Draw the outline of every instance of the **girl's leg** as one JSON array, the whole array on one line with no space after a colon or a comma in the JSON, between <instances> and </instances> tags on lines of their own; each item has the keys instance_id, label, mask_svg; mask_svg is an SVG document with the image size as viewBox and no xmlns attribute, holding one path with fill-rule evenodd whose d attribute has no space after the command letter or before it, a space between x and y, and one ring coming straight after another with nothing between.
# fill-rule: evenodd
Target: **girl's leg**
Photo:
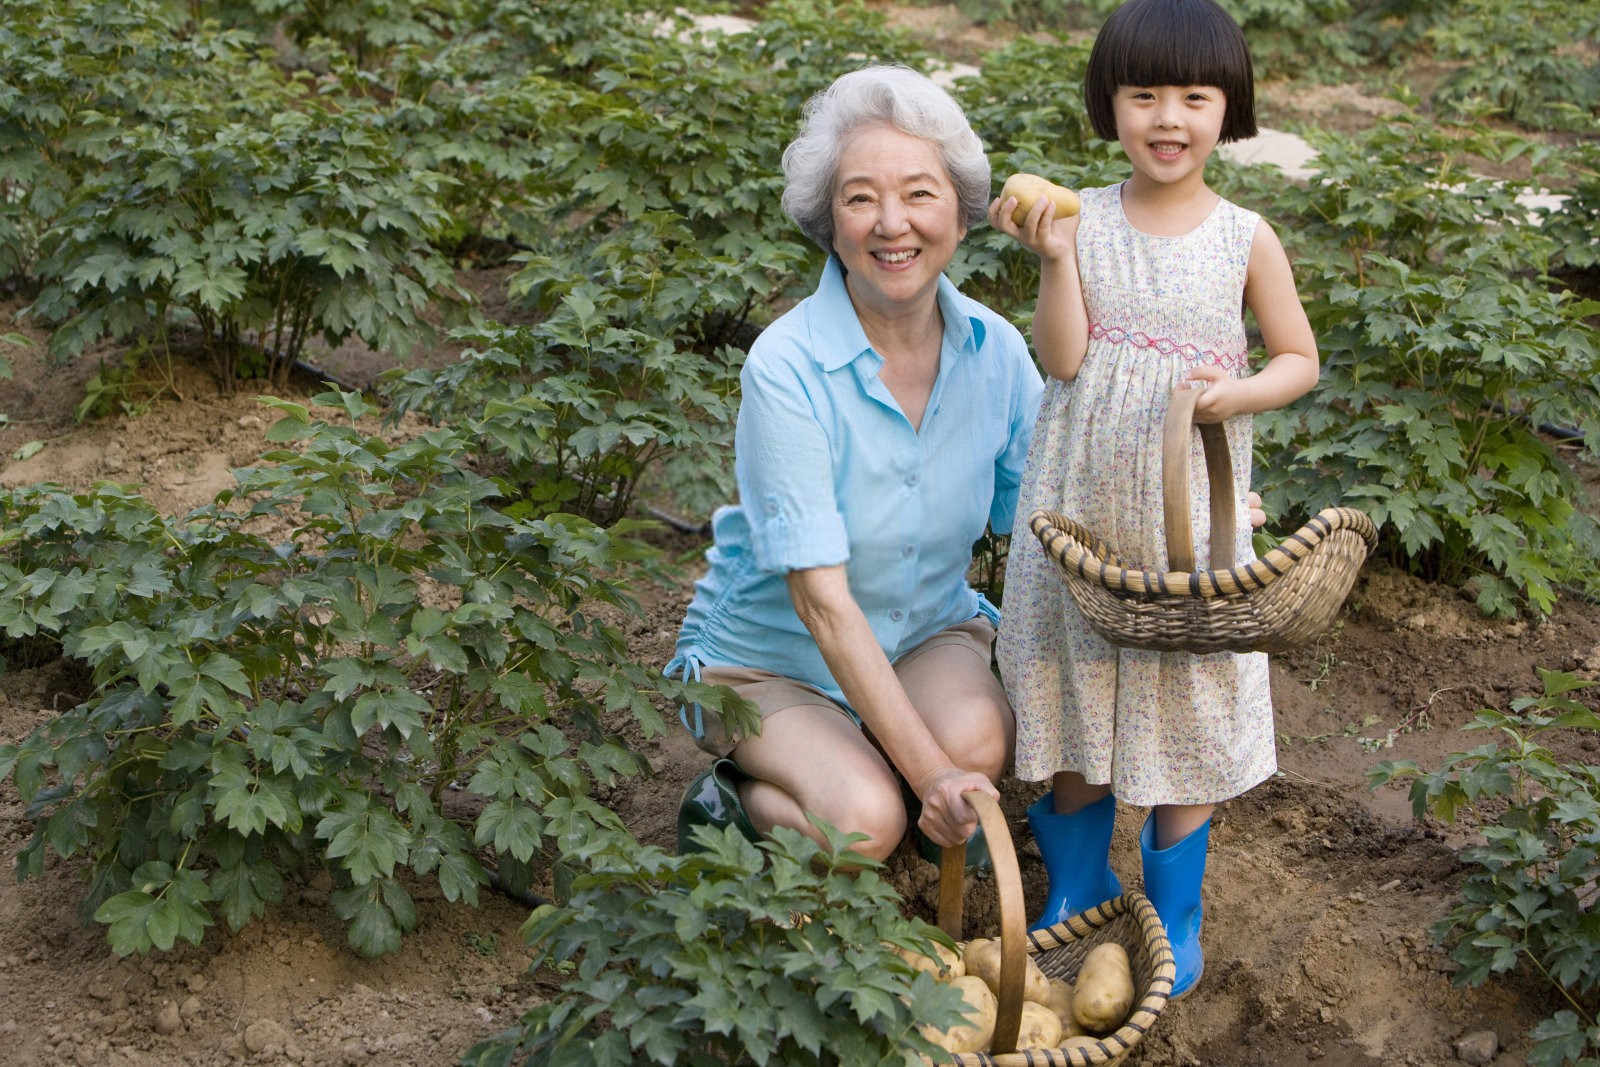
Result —
<instances>
[{"instance_id":1,"label":"girl's leg","mask_svg":"<svg viewBox=\"0 0 1600 1067\"><path fill-rule=\"evenodd\" d=\"M1115 822L1115 801L1109 784L1090 784L1077 772L1059 772L1052 777L1052 789L1028 808L1029 823L1049 876L1048 890L1042 913L1031 929L1048 927L1123 893L1121 883L1109 866L1109 850Z\"/></svg>"},{"instance_id":2,"label":"girl's leg","mask_svg":"<svg viewBox=\"0 0 1600 1067\"><path fill-rule=\"evenodd\" d=\"M739 789L746 811L755 828L765 834L778 825L793 827L822 843L822 835L805 817L809 811L842 831L865 833L868 840L857 842L854 849L874 859L885 859L894 849L905 832L906 816L895 774L855 722L834 705L804 704L781 709L764 717L761 734L741 741L730 755L751 779Z\"/></svg>"},{"instance_id":3,"label":"girl's leg","mask_svg":"<svg viewBox=\"0 0 1600 1067\"><path fill-rule=\"evenodd\" d=\"M1155 830L1155 848L1167 849L1181 841L1208 822L1214 809L1214 805L1161 805L1154 808Z\"/></svg>"},{"instance_id":4,"label":"girl's leg","mask_svg":"<svg viewBox=\"0 0 1600 1067\"><path fill-rule=\"evenodd\" d=\"M1145 891L1165 926L1177 967L1171 996L1177 997L1188 991L1200 978L1204 965L1200 936L1203 914L1201 891L1207 855L1212 805L1157 805L1140 834Z\"/></svg>"},{"instance_id":5,"label":"girl's leg","mask_svg":"<svg viewBox=\"0 0 1600 1067\"><path fill-rule=\"evenodd\" d=\"M1071 814L1100 800L1112 792L1109 784L1088 784L1082 775L1075 772L1057 772L1052 779L1052 794L1054 805L1054 813L1064 815Z\"/></svg>"}]
</instances>

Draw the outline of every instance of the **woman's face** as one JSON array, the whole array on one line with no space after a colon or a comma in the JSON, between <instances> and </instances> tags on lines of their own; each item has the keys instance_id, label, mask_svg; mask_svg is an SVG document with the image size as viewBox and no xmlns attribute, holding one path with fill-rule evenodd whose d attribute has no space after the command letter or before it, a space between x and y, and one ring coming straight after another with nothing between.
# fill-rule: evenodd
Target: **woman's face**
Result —
<instances>
[{"instance_id":1,"label":"woman's face","mask_svg":"<svg viewBox=\"0 0 1600 1067\"><path fill-rule=\"evenodd\" d=\"M846 282L856 304L891 315L935 296L938 280L965 234L957 194L937 148L931 142L878 123L853 132L841 153L833 205L834 249L848 273Z\"/></svg>"}]
</instances>

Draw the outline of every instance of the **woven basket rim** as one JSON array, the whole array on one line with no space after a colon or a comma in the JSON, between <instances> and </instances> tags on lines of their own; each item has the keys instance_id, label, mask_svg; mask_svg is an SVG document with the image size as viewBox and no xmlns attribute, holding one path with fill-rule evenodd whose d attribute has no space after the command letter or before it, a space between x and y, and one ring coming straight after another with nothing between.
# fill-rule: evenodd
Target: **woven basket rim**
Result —
<instances>
[{"instance_id":1,"label":"woven basket rim","mask_svg":"<svg viewBox=\"0 0 1600 1067\"><path fill-rule=\"evenodd\" d=\"M1325 508L1255 561L1230 568L1198 569L1192 572L1165 572L1124 566L1113 550L1080 523L1052 511L1040 508L1031 514L1028 524L1049 555L1067 572L1116 593L1206 600L1244 595L1269 585L1288 574L1295 565L1336 532L1349 529L1365 542L1368 554L1377 544L1377 531L1369 516L1357 509L1339 506Z\"/></svg>"}]
</instances>

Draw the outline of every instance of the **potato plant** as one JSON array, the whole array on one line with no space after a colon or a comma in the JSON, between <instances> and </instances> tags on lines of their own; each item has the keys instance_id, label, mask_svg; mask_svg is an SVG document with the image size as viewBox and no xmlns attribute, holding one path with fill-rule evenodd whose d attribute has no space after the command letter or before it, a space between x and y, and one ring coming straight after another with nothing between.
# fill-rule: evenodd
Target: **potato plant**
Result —
<instances>
[{"instance_id":1,"label":"potato plant","mask_svg":"<svg viewBox=\"0 0 1600 1067\"><path fill-rule=\"evenodd\" d=\"M19 192L4 199L16 214L0 215L0 244L10 244L9 264L28 267L39 288L29 313L57 327L50 343L56 356L70 359L101 338L155 341L165 350L174 331L195 336L228 390L248 375L282 384L311 336L336 344L352 334L377 347L402 351L428 331L423 308L463 301L448 264L429 243L445 219L437 200L446 177L411 165L385 130L386 112L363 101L325 97L303 81L286 77L234 34L175 21L153 0L139 0L117 16L129 37L114 50L89 11L39 4L37 23L15 18L0 45L0 62L14 70L11 149L0 165L0 177Z\"/></svg>"},{"instance_id":2,"label":"potato plant","mask_svg":"<svg viewBox=\"0 0 1600 1067\"><path fill-rule=\"evenodd\" d=\"M516 1026L470 1049L463 1061L476 1067L545 1064L551 1067L710 1067L717 1064L911 1066L940 1051L917 1032L919 1022L942 1028L959 1022L959 993L906 963L897 949L931 953L932 927L902 915L899 897L878 873L881 865L848 850L852 839L820 823L829 843L825 848L791 828L780 828L756 847L732 828L695 830L701 851L680 857L618 837L594 841L578 853L588 871L576 878L569 903L535 909L522 929L535 952L533 965L568 969L560 994L525 1011Z\"/></svg>"},{"instance_id":3,"label":"potato plant","mask_svg":"<svg viewBox=\"0 0 1600 1067\"><path fill-rule=\"evenodd\" d=\"M1496 738L1472 750L1451 754L1437 770L1424 770L1411 761L1382 762L1368 774L1372 786L1409 779L1413 813L1418 820L1430 815L1450 824L1468 817L1478 824L1483 841L1461 851L1470 871L1449 914L1432 928L1434 937L1461 967L1452 980L1472 987L1514 970L1526 970L1549 983L1557 1010L1532 1031L1531 1067L1592 1064L1600 1054L1600 940L1596 936L1592 899L1595 880L1600 877L1600 768L1560 758L1545 743L1556 731L1600 732L1600 715L1578 697L1597 684L1566 673L1540 671L1544 692L1512 701L1512 710L1483 709L1466 729L1492 731Z\"/></svg>"},{"instance_id":4,"label":"potato plant","mask_svg":"<svg viewBox=\"0 0 1600 1067\"><path fill-rule=\"evenodd\" d=\"M1302 186L1283 182L1253 168L1224 172L1225 189L1270 218L1291 248L1301 292L1324 358L1322 380L1311 395L1289 408L1258 417L1259 483L1271 513L1296 517L1338 500L1365 509L1382 528L1383 549L1396 561L1435 579L1469 586L1486 612L1550 611L1560 589L1578 580L1600 552L1600 532L1581 508L1582 495L1568 462L1538 432L1545 425L1583 428L1582 445L1591 456L1600 451L1600 346L1586 321L1600 306L1566 291L1549 273L1559 248L1514 199L1526 184L1476 177L1466 157L1508 158L1531 150L1524 141L1491 132L1445 128L1410 113L1355 138L1317 137L1319 173Z\"/></svg>"},{"instance_id":5,"label":"potato plant","mask_svg":"<svg viewBox=\"0 0 1600 1067\"><path fill-rule=\"evenodd\" d=\"M1600 266L1600 143L1588 142L1579 144L1557 154L1555 158L1571 180L1562 186L1563 199L1558 207L1540 209L1541 227L1557 243L1555 266L1563 272L1596 271Z\"/></svg>"},{"instance_id":6,"label":"potato plant","mask_svg":"<svg viewBox=\"0 0 1600 1067\"><path fill-rule=\"evenodd\" d=\"M313 418L304 406L280 401L273 439L302 441L239 473L239 487L181 520L162 517L130 492L108 486L80 494L40 485L0 495L0 629L9 639L48 638L92 674L90 695L16 745L0 746L0 775L12 779L37 829L17 861L21 878L39 874L47 853L88 858L89 904L119 955L197 941L218 917L236 930L281 898L286 877L325 867L336 880L332 903L361 954L391 952L417 919L407 880L434 879L447 900L473 903L487 882L525 891L550 852L612 838L621 824L589 795L594 785L641 769L614 731L625 720L652 734L664 728L651 697L687 690L628 660L622 636L592 613L596 605L631 609L622 576L651 559L626 523L605 532L569 514L507 515L499 485L466 469L463 436L442 429L396 444L354 427L375 411L354 393L318 397L349 416L338 425ZM268 521L287 531L271 539L257 530ZM696 686L694 699L718 701L718 691Z\"/></svg>"},{"instance_id":7,"label":"potato plant","mask_svg":"<svg viewBox=\"0 0 1600 1067\"><path fill-rule=\"evenodd\" d=\"M274 79L268 67L254 60L255 39L246 32L186 32L183 21L149 0L65 4L41 0L14 0L0 29L0 279L32 271L42 235L61 215L78 183L104 170L117 126L158 125L199 106L217 110L219 122L237 116L228 105L267 89Z\"/></svg>"},{"instance_id":8,"label":"potato plant","mask_svg":"<svg viewBox=\"0 0 1600 1067\"><path fill-rule=\"evenodd\" d=\"M498 463L505 482L526 498L523 507L571 510L608 526L627 516L646 476L675 487L677 505L705 511L731 497L730 427L737 405L739 351L723 345L705 354L681 346L671 331L654 330L646 315L624 326L626 300L585 282L573 287L551 317L534 326L512 327L493 324L455 334L471 346L458 361L437 371L421 370L392 375L384 385L395 417L414 410L437 422L461 427L480 453ZM678 283L669 274L661 282L670 289Z\"/></svg>"}]
</instances>

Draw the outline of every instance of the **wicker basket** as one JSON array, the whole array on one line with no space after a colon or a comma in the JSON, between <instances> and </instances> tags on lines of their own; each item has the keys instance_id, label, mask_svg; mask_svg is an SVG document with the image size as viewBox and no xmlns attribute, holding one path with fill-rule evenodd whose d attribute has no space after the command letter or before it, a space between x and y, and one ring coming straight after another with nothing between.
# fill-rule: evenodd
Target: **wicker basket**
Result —
<instances>
[{"instance_id":1,"label":"wicker basket","mask_svg":"<svg viewBox=\"0 0 1600 1067\"><path fill-rule=\"evenodd\" d=\"M1283 651L1305 643L1331 626L1360 568L1376 542L1376 530L1366 514L1348 507L1328 507L1258 560L1235 567L1231 554L1235 536L1234 488L1227 439L1220 425L1199 425L1210 485L1212 570L1196 570L1190 516L1189 449L1197 389L1180 388L1174 391L1165 420L1163 455L1164 524L1169 570L1165 573L1126 567L1111 548L1075 521L1041 509L1029 516L1032 530L1059 567L1071 597L1090 624L1109 641L1122 647L1191 653Z\"/></svg>"},{"instance_id":2,"label":"wicker basket","mask_svg":"<svg viewBox=\"0 0 1600 1067\"><path fill-rule=\"evenodd\" d=\"M1045 930L1026 932L1020 874L1009 830L998 804L986 794L972 791L965 796L977 811L990 851L1000 908L1001 973L994 1035L989 1053L950 1054L939 1062L971 1067L1085 1067L1119 1063L1150 1029L1167 1003L1175 974L1174 959L1163 927L1152 905L1141 893L1128 892ZM1026 957L1031 956L1046 976L1075 980L1088 951L1107 940L1120 943L1129 954L1136 996L1133 1010L1120 1028L1084 1047L1017 1049ZM939 927L952 937L962 939L965 848L944 848L940 866Z\"/></svg>"}]
</instances>

